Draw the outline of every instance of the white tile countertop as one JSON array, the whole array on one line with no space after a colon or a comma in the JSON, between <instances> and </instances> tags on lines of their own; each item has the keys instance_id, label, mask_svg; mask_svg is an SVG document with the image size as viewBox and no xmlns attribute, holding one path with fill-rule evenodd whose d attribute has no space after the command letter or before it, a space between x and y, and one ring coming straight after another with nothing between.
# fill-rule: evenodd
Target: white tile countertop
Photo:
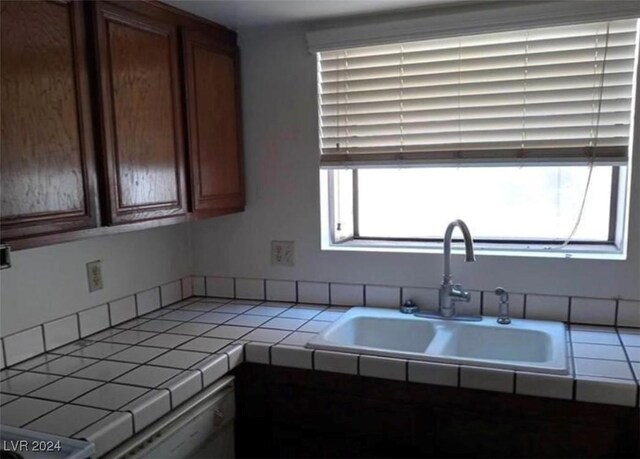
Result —
<instances>
[{"instance_id":1,"label":"white tile countertop","mask_svg":"<svg viewBox=\"0 0 640 459\"><path fill-rule=\"evenodd\" d=\"M306 342L337 319L348 309L324 306L194 297L157 310L20 363L0 371L1 422L8 425L93 441L100 455L107 452L214 382L244 361L413 382L634 407L638 406L638 382L640 378L640 329L570 325L571 366L569 375L563 376L417 361L308 349L304 347Z\"/></svg>"}]
</instances>

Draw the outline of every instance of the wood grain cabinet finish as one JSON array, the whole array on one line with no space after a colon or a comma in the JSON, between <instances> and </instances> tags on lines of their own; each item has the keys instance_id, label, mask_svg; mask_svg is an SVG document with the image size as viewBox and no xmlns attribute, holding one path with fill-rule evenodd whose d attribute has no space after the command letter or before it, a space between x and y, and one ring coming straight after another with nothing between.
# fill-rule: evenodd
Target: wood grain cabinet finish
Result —
<instances>
[{"instance_id":1,"label":"wood grain cabinet finish","mask_svg":"<svg viewBox=\"0 0 640 459\"><path fill-rule=\"evenodd\" d=\"M181 100L178 60L178 28L174 23L161 21L104 2L95 2L94 7L95 29L96 33L102 122L102 144L108 202L106 216L110 225L184 215L187 211L187 204L183 142Z\"/></svg>"},{"instance_id":2,"label":"wood grain cabinet finish","mask_svg":"<svg viewBox=\"0 0 640 459\"><path fill-rule=\"evenodd\" d=\"M14 239L95 227L98 223L98 209L96 191L96 179L86 55L83 8L81 4L61 1L3 1L1 3L1 183L1 227L3 239Z\"/></svg>"},{"instance_id":3,"label":"wood grain cabinet finish","mask_svg":"<svg viewBox=\"0 0 640 459\"><path fill-rule=\"evenodd\" d=\"M184 77L185 78L191 194L192 209L196 217L205 217L243 210L245 202L242 163L242 151L241 144L238 51L236 47L216 40L210 36L196 31L184 30L183 35Z\"/></svg>"}]
</instances>

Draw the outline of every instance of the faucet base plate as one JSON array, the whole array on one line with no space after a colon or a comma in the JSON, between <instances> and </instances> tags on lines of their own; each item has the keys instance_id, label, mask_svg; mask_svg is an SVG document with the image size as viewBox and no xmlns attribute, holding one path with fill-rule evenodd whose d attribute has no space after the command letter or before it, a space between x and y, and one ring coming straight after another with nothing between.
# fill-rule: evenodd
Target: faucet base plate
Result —
<instances>
[{"instance_id":1,"label":"faucet base plate","mask_svg":"<svg viewBox=\"0 0 640 459\"><path fill-rule=\"evenodd\" d=\"M473 321L473 322L482 320L482 316L478 315L455 315L448 317L442 315L438 312L421 311L414 314L417 317L430 318L443 320L464 321Z\"/></svg>"}]
</instances>

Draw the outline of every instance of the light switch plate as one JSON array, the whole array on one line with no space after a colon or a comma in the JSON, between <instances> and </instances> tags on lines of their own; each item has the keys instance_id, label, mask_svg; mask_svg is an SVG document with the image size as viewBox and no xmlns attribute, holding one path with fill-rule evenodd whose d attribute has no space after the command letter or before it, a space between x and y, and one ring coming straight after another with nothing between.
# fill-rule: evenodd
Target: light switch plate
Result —
<instances>
[{"instance_id":1,"label":"light switch plate","mask_svg":"<svg viewBox=\"0 0 640 459\"><path fill-rule=\"evenodd\" d=\"M271 241L271 265L290 266L294 266L294 252L295 246L293 241Z\"/></svg>"},{"instance_id":2,"label":"light switch plate","mask_svg":"<svg viewBox=\"0 0 640 459\"><path fill-rule=\"evenodd\" d=\"M86 264L88 280L89 291L92 292L100 290L103 288L103 283L101 265L101 260L96 260Z\"/></svg>"}]
</instances>

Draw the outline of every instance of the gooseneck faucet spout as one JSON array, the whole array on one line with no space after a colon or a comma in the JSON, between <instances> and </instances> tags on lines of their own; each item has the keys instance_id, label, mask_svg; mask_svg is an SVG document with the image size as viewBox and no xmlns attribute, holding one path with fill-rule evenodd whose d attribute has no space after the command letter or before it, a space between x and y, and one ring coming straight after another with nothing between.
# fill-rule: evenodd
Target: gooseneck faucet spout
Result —
<instances>
[{"instance_id":1,"label":"gooseneck faucet spout","mask_svg":"<svg viewBox=\"0 0 640 459\"><path fill-rule=\"evenodd\" d=\"M475 260L473 241L471 234L465 222L459 219L458 219L451 222L447 227L444 238L444 267L443 284L451 281L451 244L453 231L456 227L460 228L463 235L465 247L466 262L474 262Z\"/></svg>"}]
</instances>

